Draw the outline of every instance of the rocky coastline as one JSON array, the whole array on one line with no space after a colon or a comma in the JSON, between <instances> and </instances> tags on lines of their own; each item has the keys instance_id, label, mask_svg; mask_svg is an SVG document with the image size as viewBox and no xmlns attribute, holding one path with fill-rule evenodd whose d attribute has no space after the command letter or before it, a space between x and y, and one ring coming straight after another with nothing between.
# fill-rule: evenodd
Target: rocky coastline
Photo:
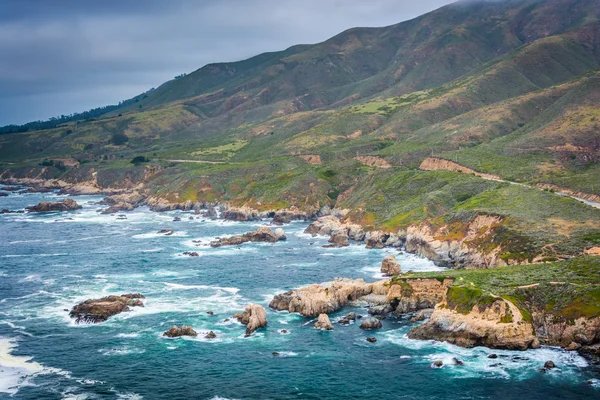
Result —
<instances>
[{"instance_id":1,"label":"rocky coastline","mask_svg":"<svg viewBox=\"0 0 600 400\"><path fill-rule=\"evenodd\" d=\"M458 286L453 279L411 279L402 277L402 268L391 259L386 259L381 271L393 277L369 284L361 280L343 279L307 286L276 295L269 305L274 310L296 312L305 317L321 317L320 329L328 329L328 315L347 305L362 302L369 304L369 313L375 315L416 313L412 321L425 321L410 331L408 336L415 339L447 341L463 347L484 346L492 348L525 350L543 345L559 346L568 350L576 350L585 355L598 357L600 353L600 318L577 318L569 320L547 312L538 305L529 305L527 311L509 299L491 295L484 296L467 305L456 303L452 294ZM506 265L497 252L484 253L471 247L469 243L501 222L498 216L478 216L466 226L466 236L459 240L443 240L442 230L424 224L393 232L369 230L359 224L344 220L346 211L324 207L316 212L304 213L297 209L269 211L259 211L246 207L235 207L227 204L190 202L172 203L146 195L140 191L126 191L117 193L112 192L101 202L109 206L105 213L132 209L144 205L155 211L183 210L208 217L237 221L253 221L269 219L274 226L296 220L313 221L304 232L316 236L329 236L329 246L344 247L352 242L365 244L367 248L397 248L426 257L443 266L458 268L489 268ZM143 306L141 294L128 294L87 301L74 306L69 315L78 323L99 323L134 306ZM250 305L236 318L247 327L246 336L251 335L256 329L266 326L266 314L260 305ZM284 241L285 235L281 229L262 229L242 236L242 241ZM57 205L56 210L80 208L75 204ZM29 211L50 211L54 208L37 205ZM226 240L210 243L215 247L239 243L230 243ZM47 184L31 188L47 191ZM10 180L10 184L27 184L27 182ZM346 324L351 324L356 319L348 319ZM62 187L62 191L78 192ZM263 239L252 240L255 236Z\"/></svg>"}]
</instances>

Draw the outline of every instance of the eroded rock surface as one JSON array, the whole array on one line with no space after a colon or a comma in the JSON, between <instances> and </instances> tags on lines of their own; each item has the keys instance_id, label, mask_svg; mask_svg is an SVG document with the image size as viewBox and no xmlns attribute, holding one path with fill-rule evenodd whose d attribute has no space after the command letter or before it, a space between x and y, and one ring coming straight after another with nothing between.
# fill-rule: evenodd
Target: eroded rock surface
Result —
<instances>
[{"instance_id":1,"label":"eroded rock surface","mask_svg":"<svg viewBox=\"0 0 600 400\"><path fill-rule=\"evenodd\" d=\"M247 337L251 335L255 330L266 326L267 324L266 312L264 308L257 304L248 304L245 309L243 313L235 314L234 317L240 322L246 326L246 331L245 336Z\"/></svg>"},{"instance_id":2,"label":"eroded rock surface","mask_svg":"<svg viewBox=\"0 0 600 400\"><path fill-rule=\"evenodd\" d=\"M80 209L82 208L76 201L70 198L68 198L61 201L55 202L41 202L34 206L26 207L27 211L32 212L41 212L64 211L70 211Z\"/></svg>"},{"instance_id":3,"label":"eroded rock surface","mask_svg":"<svg viewBox=\"0 0 600 400\"><path fill-rule=\"evenodd\" d=\"M445 301L437 305L428 322L412 329L408 334L408 338L446 341L464 347L486 346L484 347L517 350L522 350L539 347L539 342L534 333L532 324L525 321L517 307L506 299L489 297L473 306L471 310L465 313L460 307L454 306L451 302Z\"/></svg>"},{"instance_id":4,"label":"eroded rock surface","mask_svg":"<svg viewBox=\"0 0 600 400\"><path fill-rule=\"evenodd\" d=\"M315 328L325 330L333 330L333 327L327 314L320 314L317 321L314 326Z\"/></svg>"},{"instance_id":5,"label":"eroded rock surface","mask_svg":"<svg viewBox=\"0 0 600 400\"><path fill-rule=\"evenodd\" d=\"M274 231L267 227L261 227L256 231L252 231L241 235L237 235L227 238L223 238L210 242L210 247L216 247L238 245L248 242L263 242L274 243L287 240L287 238L284 231L280 228L275 229Z\"/></svg>"},{"instance_id":6,"label":"eroded rock surface","mask_svg":"<svg viewBox=\"0 0 600 400\"><path fill-rule=\"evenodd\" d=\"M400 264L397 261L394 255L389 255L383 259L381 267L381 271L384 275L389 276L393 276L400 275L402 272Z\"/></svg>"},{"instance_id":7,"label":"eroded rock surface","mask_svg":"<svg viewBox=\"0 0 600 400\"><path fill-rule=\"evenodd\" d=\"M110 317L118 314L122 312L130 311L130 307L144 307L143 303L140 299L146 298L141 294L125 294L118 296L109 296L98 299L93 299L87 300L74 306L70 312L70 317L75 319L77 323L98 323L106 321Z\"/></svg>"},{"instance_id":8,"label":"eroded rock surface","mask_svg":"<svg viewBox=\"0 0 600 400\"><path fill-rule=\"evenodd\" d=\"M184 326L176 327L178 326L174 326L169 329L169 330L164 332L163 335L164 336L173 338L177 337L186 336L196 337L197 336L197 332L190 326Z\"/></svg>"}]
</instances>

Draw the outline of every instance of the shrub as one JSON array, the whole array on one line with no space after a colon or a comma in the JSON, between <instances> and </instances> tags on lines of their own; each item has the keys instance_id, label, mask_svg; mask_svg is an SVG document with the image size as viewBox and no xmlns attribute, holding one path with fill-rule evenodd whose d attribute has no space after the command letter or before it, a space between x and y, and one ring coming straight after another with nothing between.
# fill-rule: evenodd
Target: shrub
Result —
<instances>
[{"instance_id":1,"label":"shrub","mask_svg":"<svg viewBox=\"0 0 600 400\"><path fill-rule=\"evenodd\" d=\"M150 160L144 156L135 156L131 161L132 164L137 165L144 163L151 161Z\"/></svg>"},{"instance_id":2,"label":"shrub","mask_svg":"<svg viewBox=\"0 0 600 400\"><path fill-rule=\"evenodd\" d=\"M129 137L126 134L122 133L116 133L112 135L111 141L114 145L119 146L124 144L128 142L129 141Z\"/></svg>"}]
</instances>

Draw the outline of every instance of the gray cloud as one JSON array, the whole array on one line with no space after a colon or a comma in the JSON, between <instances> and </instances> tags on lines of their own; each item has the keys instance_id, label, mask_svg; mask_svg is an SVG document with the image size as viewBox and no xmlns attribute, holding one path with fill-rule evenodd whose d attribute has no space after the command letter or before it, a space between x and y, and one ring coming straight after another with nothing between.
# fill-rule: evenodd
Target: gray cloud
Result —
<instances>
[{"instance_id":1,"label":"gray cloud","mask_svg":"<svg viewBox=\"0 0 600 400\"><path fill-rule=\"evenodd\" d=\"M80 111L117 102L157 86L181 72L191 72L208 63L239 60L267 51L281 50L295 44L322 41L348 28L359 26L385 26L409 19L449 3L452 0L369 0L305 0L298 2L275 0L225 0L213 1L173 0L169 1L143 0L91 2L75 0L66 1L14 0L0 3L0 121L0 125L19 123Z\"/></svg>"}]
</instances>

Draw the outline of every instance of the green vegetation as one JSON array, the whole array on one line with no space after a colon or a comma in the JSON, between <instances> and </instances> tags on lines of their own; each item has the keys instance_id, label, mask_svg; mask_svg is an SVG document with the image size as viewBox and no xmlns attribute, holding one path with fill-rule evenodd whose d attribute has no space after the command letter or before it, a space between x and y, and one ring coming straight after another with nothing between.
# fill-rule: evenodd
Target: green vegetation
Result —
<instances>
[{"instance_id":1,"label":"green vegetation","mask_svg":"<svg viewBox=\"0 0 600 400\"><path fill-rule=\"evenodd\" d=\"M583 316L588 318L600 316L600 257L579 257L568 261L545 264L501 267L493 269L459 270L423 273L407 273L401 278L455 278L455 283L449 291L449 305L464 313L476 304L482 304L477 301L490 294L503 297L517 305L526 320L531 320L531 308L543 309L556 315L572 320Z\"/></svg>"},{"instance_id":2,"label":"green vegetation","mask_svg":"<svg viewBox=\"0 0 600 400\"><path fill-rule=\"evenodd\" d=\"M77 181L90 180L94 172L101 186L144 183L148 193L173 201L218 201L264 209L295 207L315 212L324 206L350 209L346 218L371 228L398 231L420 223L440 230L438 240L463 240L469 223L482 214L499 219L488 235L477 234L466 244L485 253L501 248L500 258L511 264L575 256L598 243L600 211L558 194L449 171L420 171L419 166L428 157L446 158L475 170L530 185L551 184L585 194L600 195L600 106L600 56L595 21L600 20L600 10L589 2L565 1L487 3L476 7L454 4L408 22L382 28L349 30L325 42L260 55L235 63L210 64L123 103L83 115L20 128L8 127L0 137L0 174ZM73 157L81 167L68 167L49 160Z\"/></svg>"}]
</instances>

